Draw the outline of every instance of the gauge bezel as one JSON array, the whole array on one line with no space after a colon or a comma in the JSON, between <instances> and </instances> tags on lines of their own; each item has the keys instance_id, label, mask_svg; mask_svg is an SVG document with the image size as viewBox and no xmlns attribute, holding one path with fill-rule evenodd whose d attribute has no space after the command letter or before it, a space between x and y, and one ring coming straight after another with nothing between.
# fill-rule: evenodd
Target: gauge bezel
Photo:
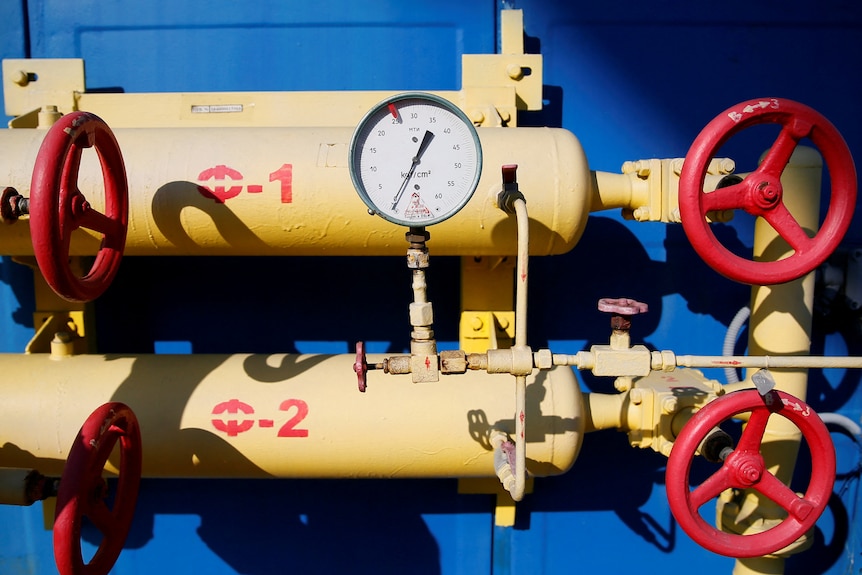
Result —
<instances>
[{"instance_id":1,"label":"gauge bezel","mask_svg":"<svg viewBox=\"0 0 862 575\"><path fill-rule=\"evenodd\" d=\"M462 110L450 101L435 94L414 91L402 93L386 98L370 109L362 118L355 129L350 141L348 162L351 179L358 194L368 208L369 213L379 216L385 220L398 225L409 227L424 227L442 222L457 214L472 198L477 188L482 172L483 159L481 142L477 131L473 123ZM369 122L377 120L381 111L386 109L393 103L403 102L405 100L417 100L443 109L458 119L467 129L473 142L476 157L475 164L475 172L468 184L464 196L444 213L431 218L420 220L399 218L380 208L368 193L362 180L358 163L357 153L363 149L364 140L368 133L366 126Z\"/></svg>"}]
</instances>

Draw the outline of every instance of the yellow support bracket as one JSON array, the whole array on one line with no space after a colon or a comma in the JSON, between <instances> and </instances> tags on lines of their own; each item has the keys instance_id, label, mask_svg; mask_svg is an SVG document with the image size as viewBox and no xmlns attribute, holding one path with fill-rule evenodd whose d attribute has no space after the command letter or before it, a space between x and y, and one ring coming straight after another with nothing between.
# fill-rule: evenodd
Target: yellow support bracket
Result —
<instances>
[{"instance_id":1,"label":"yellow support bracket","mask_svg":"<svg viewBox=\"0 0 862 575\"><path fill-rule=\"evenodd\" d=\"M73 354L91 353L90 342L86 339L85 316L85 310L75 311L38 311L33 314L36 333L25 348L25 353L50 353L52 342L58 334L68 334L69 341L72 345Z\"/></svg>"},{"instance_id":2,"label":"yellow support bracket","mask_svg":"<svg viewBox=\"0 0 862 575\"><path fill-rule=\"evenodd\" d=\"M458 494L484 494L495 495L495 525L501 527L514 527L516 516L516 503L497 478L459 478L458 483ZM525 493L533 493L534 478L527 478L525 486Z\"/></svg>"},{"instance_id":3,"label":"yellow support bracket","mask_svg":"<svg viewBox=\"0 0 862 575\"><path fill-rule=\"evenodd\" d=\"M113 128L140 127L181 127L224 126L247 127L353 126L369 108L395 92L385 91L299 92L139 93L87 93L84 59L5 59L2 65L2 83L6 115L15 117L8 126L15 128L33 128L45 126L39 117L41 112L66 114L76 110L94 111ZM523 14L521 10L502 10L501 15L501 54L462 54L461 91L434 92L460 106L477 126L516 126L518 110L538 110L542 109L543 67L541 54L524 54Z\"/></svg>"},{"instance_id":4,"label":"yellow support bracket","mask_svg":"<svg viewBox=\"0 0 862 575\"><path fill-rule=\"evenodd\" d=\"M511 347L514 337L514 313L513 309L514 295L514 257L463 257L461 268L461 311L459 342L461 348L468 353L484 353L489 349L494 349Z\"/></svg>"},{"instance_id":5,"label":"yellow support bracket","mask_svg":"<svg viewBox=\"0 0 862 575\"><path fill-rule=\"evenodd\" d=\"M511 347L514 339L514 323L515 313L511 311L465 311L461 313L460 328L460 338L461 348L467 353L484 353L491 349L506 349Z\"/></svg>"},{"instance_id":6,"label":"yellow support bracket","mask_svg":"<svg viewBox=\"0 0 862 575\"><path fill-rule=\"evenodd\" d=\"M77 109L77 97L85 91L84 60L76 59L5 59L2 63L5 111L7 116L23 116L48 104L57 106L60 112L65 114ZM27 125L11 127L34 127Z\"/></svg>"},{"instance_id":7,"label":"yellow support bracket","mask_svg":"<svg viewBox=\"0 0 862 575\"><path fill-rule=\"evenodd\" d=\"M96 347L94 334L92 306L84 303L67 301L61 298L50 288L39 270L35 257L16 257L13 261L32 268L34 277L35 311L33 315L35 334L25 348L25 353L50 353L52 341L57 333L65 332L69 337L71 352L75 354L93 353ZM79 276L83 275L84 267L89 258L74 256L69 261L72 271Z\"/></svg>"}]
</instances>

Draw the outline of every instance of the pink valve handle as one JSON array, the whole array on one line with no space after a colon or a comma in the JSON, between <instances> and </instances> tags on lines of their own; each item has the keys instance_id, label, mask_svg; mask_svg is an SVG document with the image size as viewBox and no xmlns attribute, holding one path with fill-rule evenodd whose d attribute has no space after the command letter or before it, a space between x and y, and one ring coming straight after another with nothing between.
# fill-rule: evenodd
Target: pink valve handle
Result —
<instances>
[{"instance_id":1,"label":"pink valve handle","mask_svg":"<svg viewBox=\"0 0 862 575\"><path fill-rule=\"evenodd\" d=\"M814 110L794 101L772 98L745 102L727 110L709 123L695 140L685 159L679 181L679 208L683 227L695 250L714 270L737 282L758 285L770 285L788 282L803 276L818 267L838 246L851 222L856 200L857 186L855 166L848 147L838 130L824 117ZM822 226L813 238L808 235L784 204L780 177L800 140L807 137L815 144L823 156L831 179L830 205ZM766 123L781 124L781 132L758 168L738 183L705 194L703 188L709 162L724 143L733 135L748 127ZM735 255L717 240L706 219L708 212L742 209L752 215L762 217L794 251L792 255L777 261L755 261Z\"/></svg>"},{"instance_id":2,"label":"pink valve handle","mask_svg":"<svg viewBox=\"0 0 862 575\"><path fill-rule=\"evenodd\" d=\"M696 542L705 548L722 555L740 558L764 556L780 550L796 540L811 528L824 510L832 493L836 466L835 452L828 431L819 416L805 403L789 394L774 390L762 397L756 390L740 390L721 397L706 405L687 422L673 446L666 470L666 489L672 513L683 530ZM805 494L800 497L767 470L760 449L767 421L773 413L789 419L801 430L811 452L812 475ZM788 516L777 525L761 533L743 535L727 533L708 524L699 513L699 508L729 488L755 490L787 511ZM751 414L737 446L724 460L721 468L692 491L689 484L689 474L696 450L708 433L722 422L744 412Z\"/></svg>"},{"instance_id":3,"label":"pink valve handle","mask_svg":"<svg viewBox=\"0 0 862 575\"><path fill-rule=\"evenodd\" d=\"M598 310L604 312L613 313L621 315L636 315L640 313L646 313L648 310L648 304L644 303L628 298L601 298L598 302Z\"/></svg>"},{"instance_id":4,"label":"pink valve handle","mask_svg":"<svg viewBox=\"0 0 862 575\"><path fill-rule=\"evenodd\" d=\"M71 301L90 301L101 295L110 284L118 270L125 245L128 217L128 187L124 164L118 144L112 132L102 120L93 114L85 112L74 112L60 118L47 133L36 159L30 193L30 225L35 256L46 281L59 296ZM95 211L77 187L82 148L94 147L100 160L105 188L105 214ZM80 227L103 234L102 243L90 270L82 278L73 272L68 263L72 233Z\"/></svg>"},{"instance_id":5,"label":"pink valve handle","mask_svg":"<svg viewBox=\"0 0 862 575\"><path fill-rule=\"evenodd\" d=\"M132 410L122 403L110 402L96 409L84 423L70 451L58 490L54 530L54 549L55 561L60 575L106 575L114 565L123 547L130 528L136 503L142 467L141 437L138 422ZM103 469L117 442L121 444L118 482L112 509L105 502L108 490L107 482L102 478ZM96 552L88 564L84 562L80 541L82 520L86 515L103 536Z\"/></svg>"},{"instance_id":6,"label":"pink valve handle","mask_svg":"<svg viewBox=\"0 0 862 575\"><path fill-rule=\"evenodd\" d=\"M356 343L356 360L353 366L353 370L357 375L357 382L359 391L364 393L367 388L367 377L368 367L365 350L365 343L360 341Z\"/></svg>"}]
</instances>

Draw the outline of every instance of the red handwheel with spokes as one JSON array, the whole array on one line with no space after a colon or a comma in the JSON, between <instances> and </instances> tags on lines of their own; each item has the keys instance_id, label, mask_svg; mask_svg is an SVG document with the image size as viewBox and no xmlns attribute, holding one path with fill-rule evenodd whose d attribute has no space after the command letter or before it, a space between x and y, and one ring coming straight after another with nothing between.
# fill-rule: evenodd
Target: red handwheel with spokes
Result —
<instances>
[{"instance_id":1,"label":"red handwheel with spokes","mask_svg":"<svg viewBox=\"0 0 862 575\"><path fill-rule=\"evenodd\" d=\"M683 530L700 545L718 554L733 557L759 557L779 551L795 541L813 527L828 503L834 484L836 461L834 448L826 426L819 417L807 404L787 393L773 390L763 397L755 390L740 390L716 399L697 412L684 426L673 446L666 470L666 489L672 513ZM724 532L707 523L699 513L700 508L726 490L731 488L755 490L786 510L787 516L775 526L763 532L743 535ZM812 472L806 492L800 496L774 476L767 468L760 450L767 422L772 414L786 418L800 429L810 449ZM719 469L693 490L690 485L690 471L697 449L707 434L720 424L742 413L751 413L737 446L724 459Z\"/></svg>"},{"instance_id":2,"label":"red handwheel with spokes","mask_svg":"<svg viewBox=\"0 0 862 575\"><path fill-rule=\"evenodd\" d=\"M128 222L128 188L125 167L119 147L111 129L97 116L87 112L74 112L60 118L48 131L37 155L30 190L30 225L34 251L39 267L47 282L58 295L70 301L91 301L103 293L116 275L124 249ZM104 214L93 208L78 188L78 179L82 149L94 147L100 162L105 188ZM102 235L101 245L90 270L81 278L69 266L70 246L73 232L79 228L86 228Z\"/></svg>"},{"instance_id":3,"label":"red handwheel with spokes","mask_svg":"<svg viewBox=\"0 0 862 575\"><path fill-rule=\"evenodd\" d=\"M836 128L820 113L800 103L784 99L769 98L744 102L728 109L709 123L694 141L684 161L679 184L679 210L684 229L695 250L714 269L732 280L755 285L770 285L788 282L803 276L822 264L840 243L851 222L855 206L857 187L855 166L847 144ZM821 227L811 238L784 204L780 178L793 152L803 138L808 138L820 151L828 168L831 184L829 208ZM722 245L711 230L706 216L710 212L725 211L738 209L764 219L793 250L793 254L779 261L757 261L738 256ZM709 192L703 190L708 165L721 146L735 134L749 127L767 123L781 125L781 131L758 168L740 182Z\"/></svg>"},{"instance_id":4,"label":"red handwheel with spokes","mask_svg":"<svg viewBox=\"0 0 862 575\"><path fill-rule=\"evenodd\" d=\"M136 503L142 468L141 436L137 419L129 407L119 402L109 402L96 409L84 423L70 451L58 490L54 529L54 556L60 575L105 575L110 572L122 549L130 528ZM85 516L103 536L97 550L88 563L84 560L81 544L81 528ZM120 446L119 476L111 507L108 502L108 484L102 476L104 467L117 442Z\"/></svg>"}]
</instances>

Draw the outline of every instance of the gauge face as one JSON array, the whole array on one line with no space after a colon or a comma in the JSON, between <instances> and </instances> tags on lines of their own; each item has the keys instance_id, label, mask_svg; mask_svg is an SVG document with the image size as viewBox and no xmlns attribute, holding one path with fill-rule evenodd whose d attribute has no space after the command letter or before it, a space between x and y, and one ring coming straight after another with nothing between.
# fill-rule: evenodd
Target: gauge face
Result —
<instances>
[{"instance_id":1,"label":"gauge face","mask_svg":"<svg viewBox=\"0 0 862 575\"><path fill-rule=\"evenodd\" d=\"M410 227L419 227L440 222L454 215L468 202L476 188L481 174L482 155L479 139L473 124L456 106L441 98L427 93L406 93L385 100L369 111L356 128L350 146L349 166L354 185L371 212L393 223Z\"/></svg>"}]
</instances>

